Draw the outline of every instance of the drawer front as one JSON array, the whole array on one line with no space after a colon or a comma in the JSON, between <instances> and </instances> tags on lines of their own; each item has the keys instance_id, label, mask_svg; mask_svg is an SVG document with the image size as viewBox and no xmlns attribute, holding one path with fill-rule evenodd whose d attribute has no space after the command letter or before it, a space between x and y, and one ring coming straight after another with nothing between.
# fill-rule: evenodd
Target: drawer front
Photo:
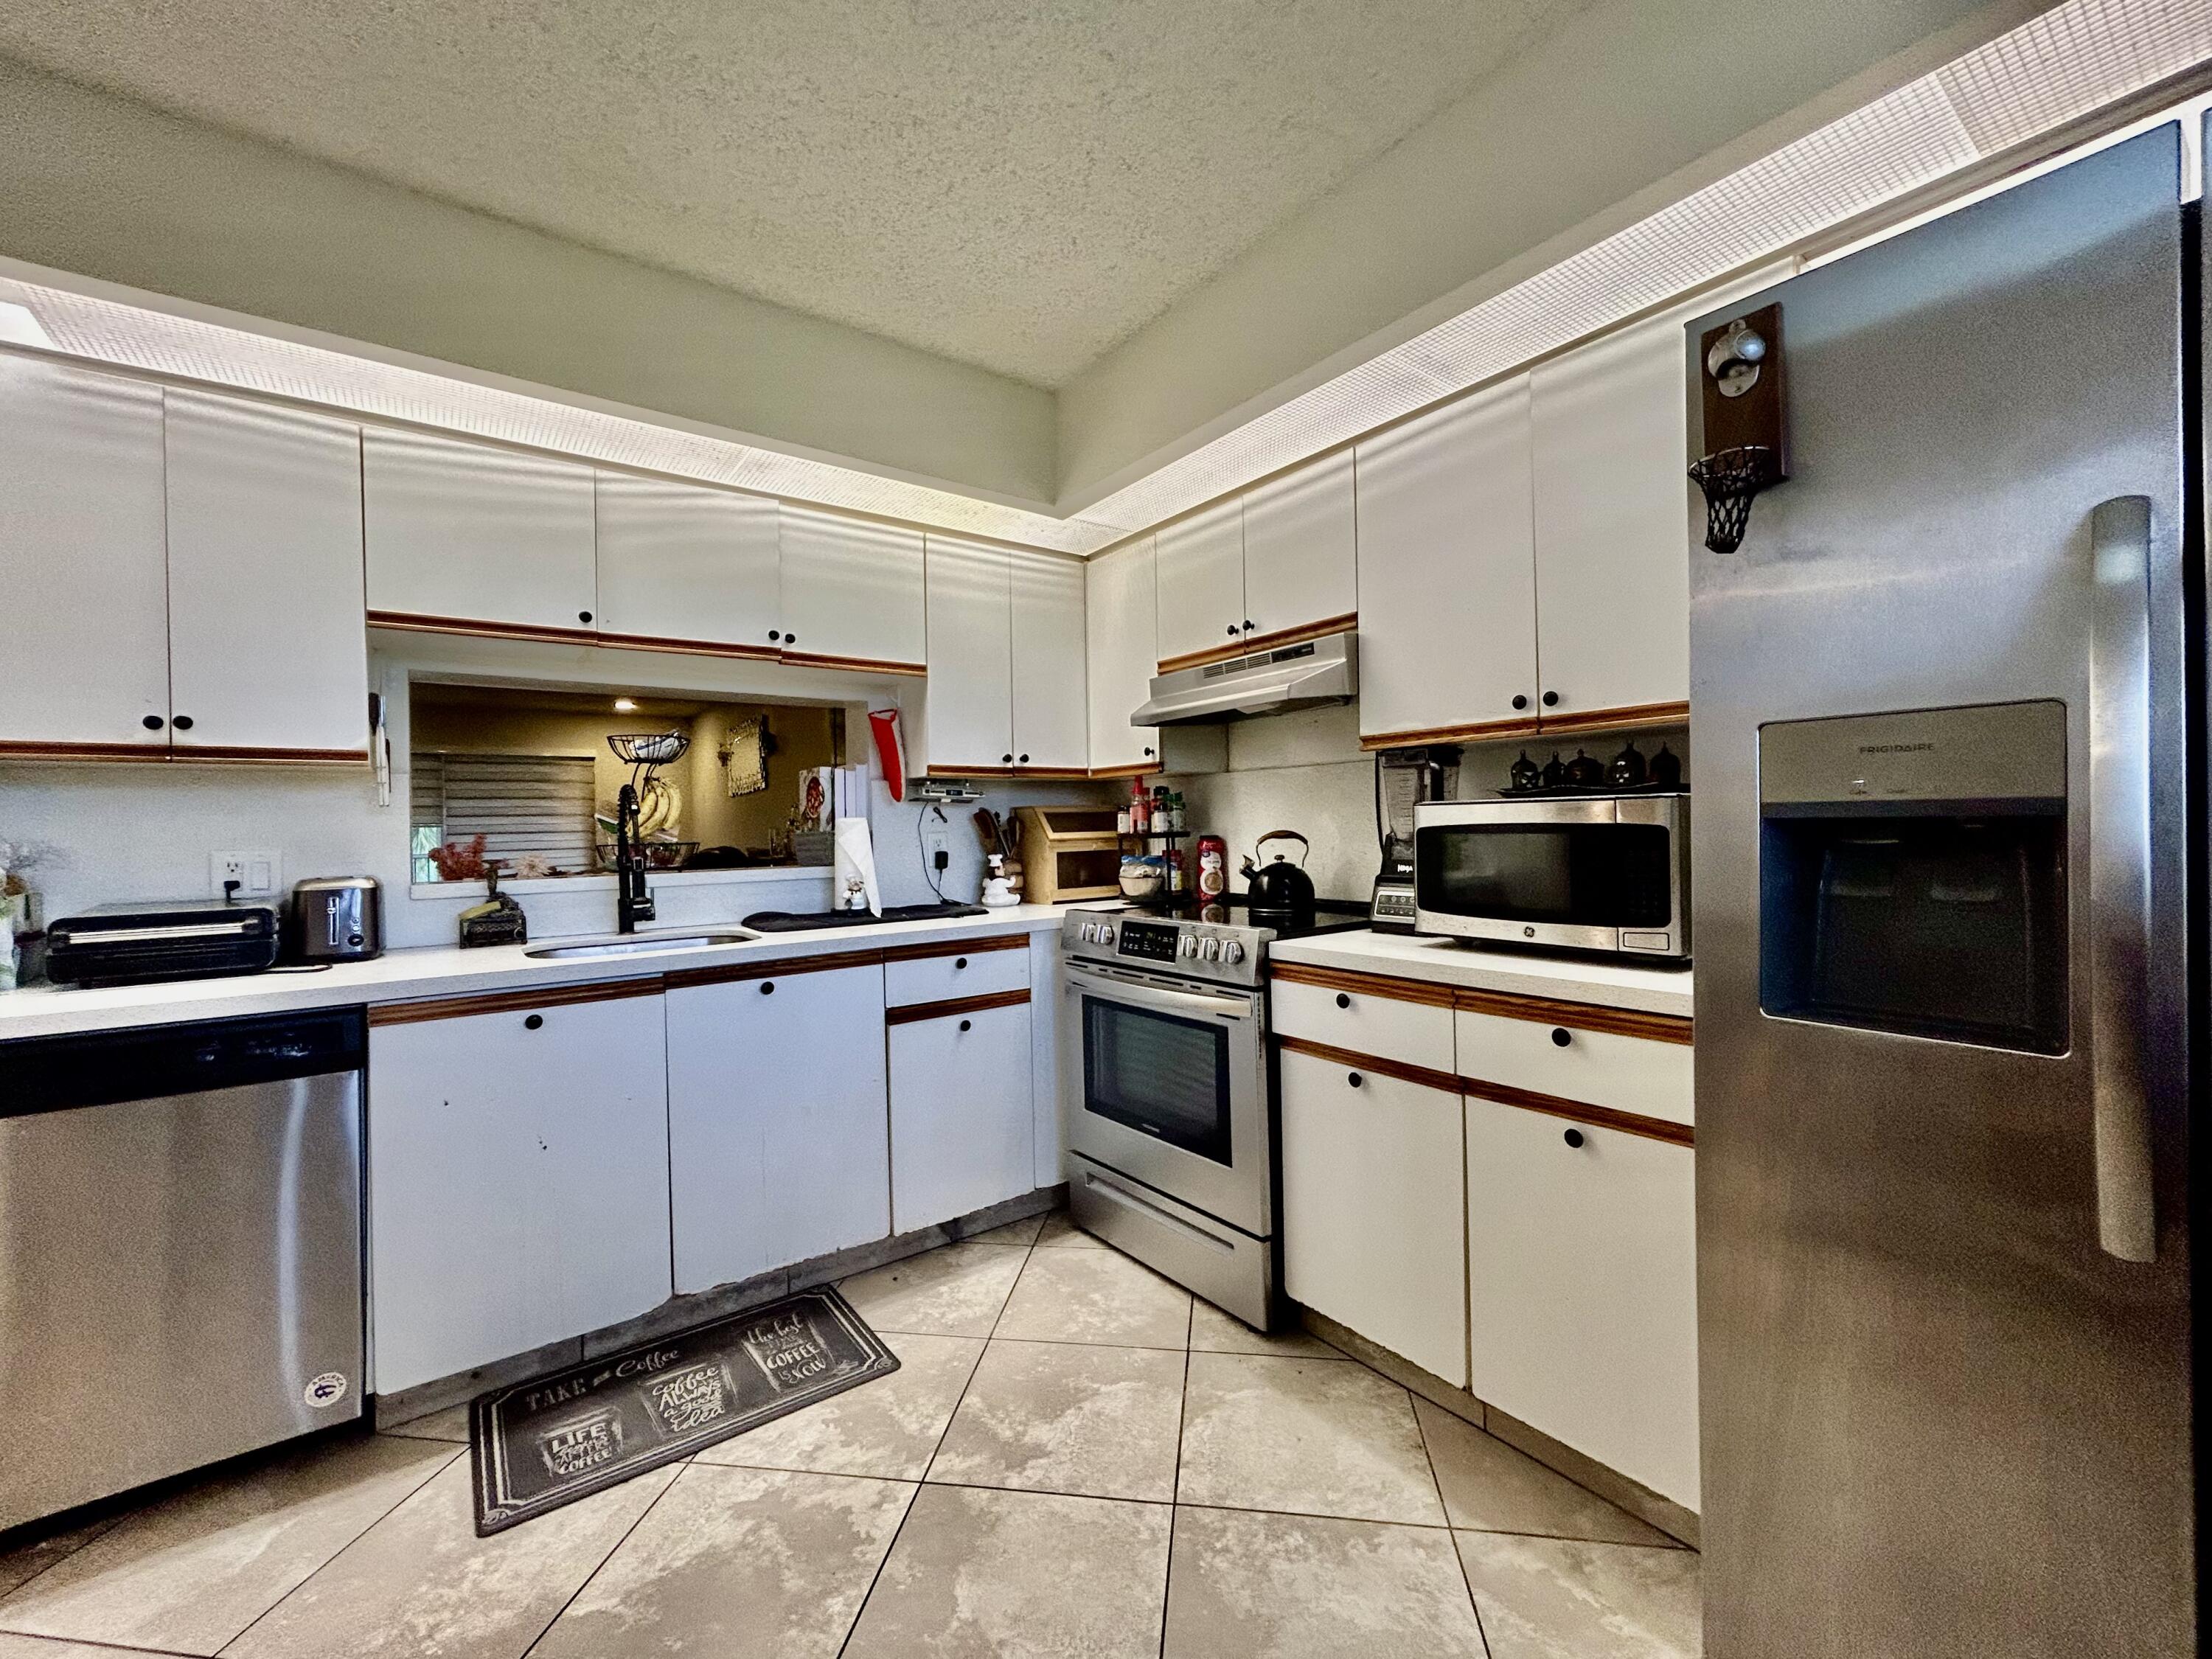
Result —
<instances>
[{"instance_id":1,"label":"drawer front","mask_svg":"<svg viewBox=\"0 0 2212 1659\"><path fill-rule=\"evenodd\" d=\"M1449 1075L1455 1069L1453 1012L1449 1006L1407 1001L1357 988L1338 988L1278 978L1270 983L1272 1029L1279 1035L1299 1037L1349 1051L1396 1060Z\"/></svg>"},{"instance_id":2,"label":"drawer front","mask_svg":"<svg viewBox=\"0 0 2212 1659\"><path fill-rule=\"evenodd\" d=\"M957 1000L1024 988L1030 984L1030 959L1027 949L992 948L999 940L979 941L985 948L957 954L889 960L885 967L886 1003L892 1007Z\"/></svg>"},{"instance_id":3,"label":"drawer front","mask_svg":"<svg viewBox=\"0 0 2212 1659\"><path fill-rule=\"evenodd\" d=\"M1455 1013L1457 1073L1474 1084L1491 1083L1686 1125L1694 1123L1692 1100L1692 1049L1691 1045L1462 1010Z\"/></svg>"}]
</instances>

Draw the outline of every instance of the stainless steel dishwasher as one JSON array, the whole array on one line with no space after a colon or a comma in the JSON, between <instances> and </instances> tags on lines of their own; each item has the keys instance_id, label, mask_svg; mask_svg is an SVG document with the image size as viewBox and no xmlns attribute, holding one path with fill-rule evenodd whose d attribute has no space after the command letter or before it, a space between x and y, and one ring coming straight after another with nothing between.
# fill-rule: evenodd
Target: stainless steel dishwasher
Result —
<instances>
[{"instance_id":1,"label":"stainless steel dishwasher","mask_svg":"<svg viewBox=\"0 0 2212 1659\"><path fill-rule=\"evenodd\" d=\"M364 1342L362 1187L363 1012L348 1009L0 1043L0 1528L360 1416Z\"/></svg>"}]
</instances>

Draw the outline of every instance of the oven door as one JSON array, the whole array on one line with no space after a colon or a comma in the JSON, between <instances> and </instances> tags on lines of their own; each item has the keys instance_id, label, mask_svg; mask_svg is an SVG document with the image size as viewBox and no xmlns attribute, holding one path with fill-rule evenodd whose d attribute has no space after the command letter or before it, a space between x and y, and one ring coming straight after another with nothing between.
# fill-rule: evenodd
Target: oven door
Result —
<instances>
[{"instance_id":1,"label":"oven door","mask_svg":"<svg viewBox=\"0 0 2212 1659\"><path fill-rule=\"evenodd\" d=\"M1063 1118L1071 1149L1257 1237L1272 1231L1271 1129L1267 1109L1263 997L1254 991L1184 988L1112 968L1071 962L1065 969Z\"/></svg>"},{"instance_id":2,"label":"oven door","mask_svg":"<svg viewBox=\"0 0 2212 1659\"><path fill-rule=\"evenodd\" d=\"M1678 795L1518 802L1424 804L1419 807L1415 842L1416 928L1422 933L1555 947L1672 957L1688 956L1685 866L1687 800Z\"/></svg>"}]
</instances>

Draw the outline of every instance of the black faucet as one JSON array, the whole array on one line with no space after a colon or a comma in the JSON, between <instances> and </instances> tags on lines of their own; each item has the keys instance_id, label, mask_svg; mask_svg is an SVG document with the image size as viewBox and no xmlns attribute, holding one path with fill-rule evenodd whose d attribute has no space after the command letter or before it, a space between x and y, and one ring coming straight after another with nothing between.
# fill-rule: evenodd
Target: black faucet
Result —
<instances>
[{"instance_id":1,"label":"black faucet","mask_svg":"<svg viewBox=\"0 0 2212 1659\"><path fill-rule=\"evenodd\" d=\"M656 919L656 906L647 880L647 860L639 828L640 801L633 784L623 783L618 795L617 821L617 927L621 934L635 933L639 921L651 921Z\"/></svg>"}]
</instances>

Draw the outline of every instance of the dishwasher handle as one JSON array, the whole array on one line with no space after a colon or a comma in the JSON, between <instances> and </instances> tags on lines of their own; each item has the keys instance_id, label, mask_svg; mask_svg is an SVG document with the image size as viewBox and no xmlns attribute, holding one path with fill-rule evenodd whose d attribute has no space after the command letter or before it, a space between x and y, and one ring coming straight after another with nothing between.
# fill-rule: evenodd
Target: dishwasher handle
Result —
<instances>
[{"instance_id":1,"label":"dishwasher handle","mask_svg":"<svg viewBox=\"0 0 2212 1659\"><path fill-rule=\"evenodd\" d=\"M137 1027L0 1043L0 1075L8 1080L0 1095L0 1118L133 1101L151 1099L364 1069L367 1044L365 1008L347 1007L228 1020Z\"/></svg>"}]
</instances>

